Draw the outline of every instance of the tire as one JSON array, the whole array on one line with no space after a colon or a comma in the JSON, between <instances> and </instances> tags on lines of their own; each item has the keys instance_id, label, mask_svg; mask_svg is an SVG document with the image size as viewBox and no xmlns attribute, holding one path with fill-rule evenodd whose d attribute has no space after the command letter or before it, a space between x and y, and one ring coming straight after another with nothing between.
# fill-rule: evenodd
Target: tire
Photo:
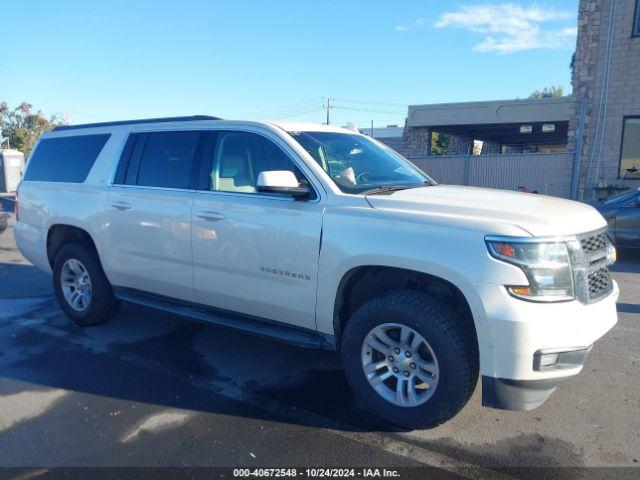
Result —
<instances>
[{"instance_id":1,"label":"tire","mask_svg":"<svg viewBox=\"0 0 640 480\"><path fill-rule=\"evenodd\" d=\"M79 243L71 243L62 246L55 256L53 268L53 278L55 295L59 305L69 319L81 326L88 326L103 323L111 319L118 310L120 303L115 297L111 286L103 271L96 253L92 247ZM65 274L65 279L74 278L69 276L75 274L76 279L79 275L74 273L73 268L79 271L85 271L90 283L88 289L90 293L84 303L75 307L67 299L63 285L63 269ZM77 287L72 287L69 291L74 292ZM83 286L87 286L86 280Z\"/></svg>"},{"instance_id":2,"label":"tire","mask_svg":"<svg viewBox=\"0 0 640 480\"><path fill-rule=\"evenodd\" d=\"M353 313L344 330L341 348L341 353L346 376L357 398L372 412L382 420L405 429L428 428L444 423L455 416L469 400L477 384L479 367L477 340L474 333L464 329L465 322L461 322L452 308L442 301L423 292L410 290L399 290L384 294L366 302ZM425 340L418 349L412 351L418 365L433 365L428 368L430 375L414 363L407 364L405 356L411 347L396 356L397 349L389 349L381 361L382 355L368 344L376 339L367 340L375 328L378 333L381 327L389 339L396 331L398 337L409 330L401 327L407 327L414 331L406 336L416 342ZM376 388L385 393L378 393L367 377L364 366L371 358L375 364L389 364L369 375L379 376ZM397 396L397 387L402 389L401 397L409 403L400 406L391 401L399 402L398 398L389 399L382 396L389 395L384 386ZM399 379L403 375L411 376L414 388L398 387ZM391 366L399 367L399 372L385 380L385 385L380 385L381 373L391 373ZM414 391L413 398L409 398L409 390ZM411 402L417 398L423 403ZM400 379L409 382L409 378ZM421 378L429 379L426 383Z\"/></svg>"}]
</instances>

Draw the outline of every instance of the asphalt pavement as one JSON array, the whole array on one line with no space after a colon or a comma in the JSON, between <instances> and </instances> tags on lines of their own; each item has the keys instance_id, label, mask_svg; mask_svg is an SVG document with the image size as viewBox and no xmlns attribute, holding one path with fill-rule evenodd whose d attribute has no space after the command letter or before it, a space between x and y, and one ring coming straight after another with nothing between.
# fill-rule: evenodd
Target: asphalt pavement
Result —
<instances>
[{"instance_id":1,"label":"asphalt pavement","mask_svg":"<svg viewBox=\"0 0 640 480\"><path fill-rule=\"evenodd\" d=\"M203 467L210 466L288 466L387 467L436 466L441 472L475 478L529 475L546 466L564 467L554 475L574 478L575 471L565 467L625 467L617 475L640 475L640 255L622 251L613 276L620 283L619 324L595 345L582 374L561 386L543 406L526 414L481 408L479 387L465 409L453 420L433 430L397 432L365 413L351 396L336 353L304 349L135 306L124 305L117 317L108 324L81 329L68 321L53 300L50 276L29 264L15 248L11 217L8 228L0 237L0 467L139 466ZM11 202L0 196L0 209L11 210Z\"/></svg>"}]
</instances>

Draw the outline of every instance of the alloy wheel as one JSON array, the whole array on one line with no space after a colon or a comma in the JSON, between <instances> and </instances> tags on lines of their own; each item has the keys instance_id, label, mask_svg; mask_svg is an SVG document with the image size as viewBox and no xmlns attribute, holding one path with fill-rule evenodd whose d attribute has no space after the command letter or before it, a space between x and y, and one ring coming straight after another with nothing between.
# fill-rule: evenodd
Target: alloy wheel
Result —
<instances>
[{"instance_id":1,"label":"alloy wheel","mask_svg":"<svg viewBox=\"0 0 640 480\"><path fill-rule=\"evenodd\" d=\"M374 328L367 334L363 342L361 355L363 371L371 387L384 399L395 405L403 407L414 407L424 404L433 396L438 385L439 375L438 361L430 345L422 335L408 326L396 323L385 323Z\"/></svg>"},{"instance_id":2,"label":"alloy wheel","mask_svg":"<svg viewBox=\"0 0 640 480\"><path fill-rule=\"evenodd\" d=\"M90 277L86 268L79 260L71 258L65 261L61 270L61 285L63 296L70 307L79 312L85 311L90 305L92 293L92 286Z\"/></svg>"}]
</instances>

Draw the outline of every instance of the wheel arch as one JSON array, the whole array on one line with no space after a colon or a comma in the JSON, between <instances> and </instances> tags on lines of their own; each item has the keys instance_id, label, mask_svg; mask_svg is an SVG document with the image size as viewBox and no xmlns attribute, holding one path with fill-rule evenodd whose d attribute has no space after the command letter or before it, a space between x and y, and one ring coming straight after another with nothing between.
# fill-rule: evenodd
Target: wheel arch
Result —
<instances>
[{"instance_id":1,"label":"wheel arch","mask_svg":"<svg viewBox=\"0 0 640 480\"><path fill-rule=\"evenodd\" d=\"M55 223L48 228L46 242L46 246L47 258L52 269L57 253L61 247L69 243L80 243L88 246L95 252L99 262L99 257L95 243L88 231L83 228L74 225L62 223Z\"/></svg>"},{"instance_id":2,"label":"wheel arch","mask_svg":"<svg viewBox=\"0 0 640 480\"><path fill-rule=\"evenodd\" d=\"M452 282L439 276L420 271L402 268L379 265L362 265L352 268L344 274L339 283L335 298L333 316L334 334L336 338L336 345L340 345L342 333L352 313L361 305L368 300L389 291L407 289L422 291L443 299L450 304L459 312L461 321L469 328L475 341L475 347L479 349L478 331L472 311L471 304L463 292Z\"/></svg>"}]
</instances>

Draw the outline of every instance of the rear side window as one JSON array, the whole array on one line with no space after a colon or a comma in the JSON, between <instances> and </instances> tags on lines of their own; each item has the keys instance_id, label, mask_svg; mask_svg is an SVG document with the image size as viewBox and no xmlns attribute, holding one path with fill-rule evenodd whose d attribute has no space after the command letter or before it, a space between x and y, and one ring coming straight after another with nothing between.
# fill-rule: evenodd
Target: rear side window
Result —
<instances>
[{"instance_id":1,"label":"rear side window","mask_svg":"<svg viewBox=\"0 0 640 480\"><path fill-rule=\"evenodd\" d=\"M24 181L42 181L76 183L84 182L96 159L110 136L109 134L75 136L44 139L40 141L32 156L24 176Z\"/></svg>"},{"instance_id":2,"label":"rear side window","mask_svg":"<svg viewBox=\"0 0 640 480\"><path fill-rule=\"evenodd\" d=\"M114 179L114 183L123 183L133 185L186 189L191 188L192 178L192 173L201 133L197 131L181 131L179 132L158 132L131 136L124 149L122 158Z\"/></svg>"}]
</instances>

